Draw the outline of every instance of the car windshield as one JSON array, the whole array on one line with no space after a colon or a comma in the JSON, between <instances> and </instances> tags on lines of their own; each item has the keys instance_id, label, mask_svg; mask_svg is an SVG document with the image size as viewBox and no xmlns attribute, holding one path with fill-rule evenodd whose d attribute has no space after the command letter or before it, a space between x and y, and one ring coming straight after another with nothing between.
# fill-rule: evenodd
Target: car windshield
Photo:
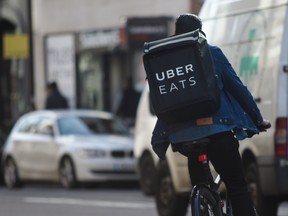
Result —
<instances>
[{"instance_id":1,"label":"car windshield","mask_svg":"<svg viewBox=\"0 0 288 216\"><path fill-rule=\"evenodd\" d=\"M127 135L129 134L129 130L122 122L117 119L107 119L92 117L84 117L71 116L67 117L63 117L59 119L58 120L58 124L59 130L61 135L81 135L102 134L108 134Z\"/></svg>"},{"instance_id":2,"label":"car windshield","mask_svg":"<svg viewBox=\"0 0 288 216\"><path fill-rule=\"evenodd\" d=\"M81 119L87 126L90 130L97 134L111 134L124 135L128 135L129 133L129 129L118 119L109 119L90 117L81 117Z\"/></svg>"},{"instance_id":3,"label":"car windshield","mask_svg":"<svg viewBox=\"0 0 288 216\"><path fill-rule=\"evenodd\" d=\"M82 120L77 117L65 117L58 119L58 123L59 131L61 135L89 135L93 134L91 131Z\"/></svg>"}]
</instances>

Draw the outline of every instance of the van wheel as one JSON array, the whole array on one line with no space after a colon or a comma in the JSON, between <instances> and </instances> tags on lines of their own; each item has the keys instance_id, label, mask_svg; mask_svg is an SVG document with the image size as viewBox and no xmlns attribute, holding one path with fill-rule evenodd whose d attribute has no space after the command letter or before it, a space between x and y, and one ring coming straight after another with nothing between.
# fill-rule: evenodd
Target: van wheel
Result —
<instances>
[{"instance_id":1,"label":"van wheel","mask_svg":"<svg viewBox=\"0 0 288 216\"><path fill-rule=\"evenodd\" d=\"M169 170L168 164L166 160L161 160L158 165L156 170L155 189L155 196L157 209L159 216L184 216L186 215L189 199L189 194L177 194L174 189L171 176Z\"/></svg>"},{"instance_id":2,"label":"van wheel","mask_svg":"<svg viewBox=\"0 0 288 216\"><path fill-rule=\"evenodd\" d=\"M66 156L61 160L60 164L59 171L60 182L63 187L67 189L74 188L76 187L77 183L76 179L75 170L72 160L68 157Z\"/></svg>"},{"instance_id":3,"label":"van wheel","mask_svg":"<svg viewBox=\"0 0 288 216\"><path fill-rule=\"evenodd\" d=\"M155 168L156 170L152 156L149 154L144 154L141 158L139 162L140 178L140 186L144 194L149 196L154 194L154 184Z\"/></svg>"},{"instance_id":4,"label":"van wheel","mask_svg":"<svg viewBox=\"0 0 288 216\"><path fill-rule=\"evenodd\" d=\"M257 209L259 215L264 216L276 216L277 214L278 204L278 200L276 197L268 196L264 196L261 191L257 166L255 163L250 163L247 168L245 175L252 198L254 204Z\"/></svg>"},{"instance_id":5,"label":"van wheel","mask_svg":"<svg viewBox=\"0 0 288 216\"><path fill-rule=\"evenodd\" d=\"M9 189L18 188L22 185L21 184L18 174L18 170L16 164L12 158L8 158L5 162L4 167L4 180L5 184Z\"/></svg>"}]
</instances>

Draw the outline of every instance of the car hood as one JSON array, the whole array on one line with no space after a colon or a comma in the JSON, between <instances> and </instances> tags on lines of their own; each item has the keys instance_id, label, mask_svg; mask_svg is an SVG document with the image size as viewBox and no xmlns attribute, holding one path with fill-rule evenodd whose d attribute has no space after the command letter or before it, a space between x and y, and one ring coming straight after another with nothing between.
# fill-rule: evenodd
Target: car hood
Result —
<instances>
[{"instance_id":1,"label":"car hood","mask_svg":"<svg viewBox=\"0 0 288 216\"><path fill-rule=\"evenodd\" d=\"M134 144L134 140L133 137L129 137L114 135L101 135L83 136L71 135L69 136L60 138L59 141L63 144L67 144L72 145L76 147L91 148L112 149L133 149Z\"/></svg>"}]
</instances>

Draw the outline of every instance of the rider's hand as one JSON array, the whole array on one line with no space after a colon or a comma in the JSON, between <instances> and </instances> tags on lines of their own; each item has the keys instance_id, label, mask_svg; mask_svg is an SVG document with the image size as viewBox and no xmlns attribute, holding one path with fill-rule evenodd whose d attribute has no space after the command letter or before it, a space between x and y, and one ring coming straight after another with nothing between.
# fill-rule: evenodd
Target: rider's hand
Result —
<instances>
[{"instance_id":1,"label":"rider's hand","mask_svg":"<svg viewBox=\"0 0 288 216\"><path fill-rule=\"evenodd\" d=\"M271 126L271 124L269 120L263 119L263 120L261 124L257 126L258 130L262 132L262 131L266 131L267 128L268 130Z\"/></svg>"}]
</instances>

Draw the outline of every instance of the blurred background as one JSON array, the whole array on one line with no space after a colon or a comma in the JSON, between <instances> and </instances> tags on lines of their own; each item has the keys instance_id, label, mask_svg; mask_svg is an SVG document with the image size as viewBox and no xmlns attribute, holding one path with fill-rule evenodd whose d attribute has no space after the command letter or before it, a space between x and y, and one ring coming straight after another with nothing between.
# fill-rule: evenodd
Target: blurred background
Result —
<instances>
[{"instance_id":1,"label":"blurred background","mask_svg":"<svg viewBox=\"0 0 288 216\"><path fill-rule=\"evenodd\" d=\"M150 0L144 1L126 0L122 1L112 0L85 0L81 1L73 0L0 0L0 24L1 28L0 57L0 101L1 105L0 116L0 125L2 136L8 133L12 125L22 114L34 109L38 110L44 108L46 94L45 93L46 84L51 81L57 82L59 89L68 100L69 108L83 108L103 110L133 117L135 113L136 105L129 109L129 115L121 110L121 101L126 86L131 86L136 96L131 99L137 101L138 97L144 86L145 74L142 65L142 48L143 42L164 37L171 34L173 30L174 18L180 13L191 12L197 14L203 2L202 0L183 0L179 1L167 0Z\"/></svg>"},{"instance_id":2,"label":"blurred background","mask_svg":"<svg viewBox=\"0 0 288 216\"><path fill-rule=\"evenodd\" d=\"M196 0L95 0L0 0L0 153L0 162L4 144L13 127L19 118L31 111L37 111L45 109L47 94L47 84L53 82L57 83L59 91L67 100L69 109L79 109L103 111L109 112L122 119L133 133L138 102L145 83L145 74L142 61L142 47L144 42L159 39L173 34L175 18L180 14L189 12L198 13L204 0ZM63 191L56 187L44 185L38 186L29 186L12 194L4 187L1 170L4 165L4 160L0 170L0 189L1 215L50 215L96 215L134 215L139 214L139 208L143 215L157 215L155 205L152 197L146 197L139 189L138 183L118 186L113 185L105 186L102 190L98 188L96 194L90 195L91 190ZM130 177L124 177L125 180L134 178L136 161L130 153L126 158L119 151L114 150L116 156L107 162L114 163L114 172L120 172L116 179L120 179L129 172L128 168L133 167ZM72 202L75 207L59 206L55 208L49 208L51 203L44 201L47 206L38 211L39 196L46 198L46 194L54 202L52 197L65 197L76 198ZM42 144L38 149L37 158L43 160L42 154L47 156L45 148L41 147L43 142L55 144L57 140L56 135L44 135L39 137L36 131L29 131L26 140L35 140L35 134ZM31 157L34 153L28 149L30 153L28 168L41 163ZM8 171L15 164L26 165L20 160L5 165ZM93 198L92 204L84 205L85 209L77 207L77 202L88 203ZM18 178L16 170L8 179ZM120 158L125 169L121 178L121 164ZM128 210L121 212L116 208L128 208L124 206L129 206ZM102 174L108 176L110 171L106 169ZM107 204L102 202L103 196L106 201L113 200ZM38 174L46 168L40 167ZM35 207L24 208L36 203ZM84 141L77 141L80 147ZM128 146L130 152L134 146ZM127 160L131 160L127 169ZM33 196L37 201L29 200ZM22 149L19 156L24 155ZM91 158L91 164L96 162ZM12 187L20 186L16 183ZM47 126L51 127L50 122ZM55 201L60 204L59 200Z\"/></svg>"},{"instance_id":3,"label":"blurred background","mask_svg":"<svg viewBox=\"0 0 288 216\"><path fill-rule=\"evenodd\" d=\"M0 162L3 150L3 159L0 168L0 183L3 182L1 168L5 168L5 183L8 188L19 188L21 181L31 178L57 181L62 174L71 184L61 182L62 188L44 185L11 191L0 187L1 216L85 215L110 216L158 215L175 216L165 209L177 210L184 209L186 214L191 184L187 176L186 159L180 155L169 153L167 157L168 162L159 168L159 161L153 152L150 145L151 133L156 121L155 115L150 108L148 91L145 87L146 76L142 62L144 42L160 39L174 34L175 19L179 14L188 13L198 14L203 6L211 42L222 47L247 83L252 82L250 88L255 92L264 114L271 118L272 129L260 137L257 143L259 148L254 148L243 156L243 162L246 166L252 163L257 165L260 154L265 170L270 164L272 175L265 173L259 177L257 167L249 173L251 179L250 184L256 203L268 208L279 208L278 216L288 215L287 190L288 169L287 144L288 137L287 128L287 80L281 78L287 75L287 15L287 0L266 1L262 0L212 0L66 0L0 0ZM51 89L47 88L49 83L56 83L60 94L66 98L68 111L80 109L91 112L89 117L105 123L99 124L102 128L117 118L121 119L121 133L99 133L102 141L97 141L90 126L79 121L79 113L39 112L47 108L47 98ZM114 185L105 186L101 189L93 190L63 190L73 188L78 181L75 169L76 153L84 171L90 175L82 181L89 179L92 171L94 179L98 172L113 179L132 180L137 184L129 184L120 188ZM18 163L29 168L38 167L39 173L44 170L36 160L43 161L48 154L54 159L53 175L41 179L38 175L33 176L24 169L25 178L19 179L17 162L13 161L11 145L19 149L19 139L29 154L24 155L22 150L17 152L21 159L30 159L30 163ZM76 124L65 123L65 131L72 130L76 133L69 132L69 137L57 130L59 123L67 115L73 115L73 121L77 120L79 127L72 128ZM6 140L17 120L25 126L16 128L11 140ZM50 150L52 145L58 150L48 152L40 145L36 148L30 147L37 142L43 144ZM155 196L162 197L164 213L161 215L161 207L155 201ZM268 87L261 91L258 85L253 85L256 79ZM281 150L278 156L275 145L280 143ZM123 145L128 142L125 153L118 144ZM87 168L96 165L97 159L100 165L93 170ZM137 106L143 91L142 106ZM212 17L216 14L218 18L216 26ZM38 111L23 118L19 118L32 111ZM281 124L274 126L276 119L281 120ZM44 167L53 160L47 158ZM50 204L61 204L51 209ZM86 134L83 140L76 136ZM138 136L135 124L138 119ZM248 6L243 13L242 5ZM211 7L220 3L222 7ZM264 188L269 196L260 190ZM125 131L125 143L122 131ZM137 108L140 114L137 119ZM155 186L155 178L159 184ZM34 121L35 117L42 120ZM230 5L233 10L230 15ZM272 52L268 46L273 46ZM261 74L266 74L264 80ZM6 141L5 153L3 147ZM175 178L180 181L175 183Z\"/></svg>"}]
</instances>

